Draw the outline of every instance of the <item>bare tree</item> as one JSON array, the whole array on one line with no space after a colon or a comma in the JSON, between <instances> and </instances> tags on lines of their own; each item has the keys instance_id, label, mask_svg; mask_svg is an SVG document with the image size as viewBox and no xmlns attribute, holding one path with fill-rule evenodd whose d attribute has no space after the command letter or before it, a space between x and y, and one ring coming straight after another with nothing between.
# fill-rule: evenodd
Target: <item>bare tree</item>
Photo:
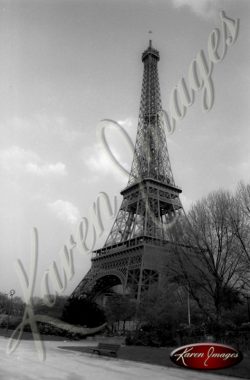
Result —
<instances>
[{"instance_id":1,"label":"bare tree","mask_svg":"<svg viewBox=\"0 0 250 380\"><path fill-rule=\"evenodd\" d=\"M192 297L197 303L202 311L206 315L212 320L220 322L223 309L229 308L234 304L239 301L239 296L246 281L247 277L247 269L245 263L243 249L235 233L235 229L232 223L232 208L235 204L235 198L228 192L220 190L212 193L194 205L187 216L177 222L172 231L172 236L177 245L174 245L173 252L168 267L170 273L176 282L186 287Z\"/></svg>"},{"instance_id":2,"label":"bare tree","mask_svg":"<svg viewBox=\"0 0 250 380\"><path fill-rule=\"evenodd\" d=\"M250 218L250 184L244 184L244 182L240 182L238 186L238 188L236 194L240 201L240 203L242 207L242 212L246 214L249 220Z\"/></svg>"},{"instance_id":3,"label":"bare tree","mask_svg":"<svg viewBox=\"0 0 250 380\"><path fill-rule=\"evenodd\" d=\"M230 212L230 216L233 230L238 240L242 250L245 256L246 261L246 265L249 269L250 273L250 186L248 183L247 185L242 182L240 182L238 186Z\"/></svg>"}]
</instances>

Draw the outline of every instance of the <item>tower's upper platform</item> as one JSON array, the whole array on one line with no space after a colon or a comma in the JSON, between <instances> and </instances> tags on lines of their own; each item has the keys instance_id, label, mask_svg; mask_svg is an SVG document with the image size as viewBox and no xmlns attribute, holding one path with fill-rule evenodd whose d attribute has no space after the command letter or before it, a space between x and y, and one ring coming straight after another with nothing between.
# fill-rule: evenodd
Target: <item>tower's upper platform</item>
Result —
<instances>
[{"instance_id":1,"label":"tower's upper platform","mask_svg":"<svg viewBox=\"0 0 250 380\"><path fill-rule=\"evenodd\" d=\"M158 51L152 47L152 42L150 39L149 43L149 47L143 52L142 57L142 61L144 62L147 57L152 56L157 59L158 62L160 59L159 51Z\"/></svg>"}]
</instances>

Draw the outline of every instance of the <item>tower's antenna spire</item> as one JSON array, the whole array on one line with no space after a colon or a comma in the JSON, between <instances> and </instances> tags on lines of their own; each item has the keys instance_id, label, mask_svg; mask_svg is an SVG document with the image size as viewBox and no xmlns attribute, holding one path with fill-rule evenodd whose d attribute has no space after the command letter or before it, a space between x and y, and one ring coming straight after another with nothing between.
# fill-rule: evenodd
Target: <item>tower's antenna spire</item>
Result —
<instances>
[{"instance_id":1,"label":"tower's antenna spire","mask_svg":"<svg viewBox=\"0 0 250 380\"><path fill-rule=\"evenodd\" d=\"M149 43L149 47L152 47L152 43L151 36L150 36ZM148 32L149 35L151 35L153 33L150 29Z\"/></svg>"}]
</instances>

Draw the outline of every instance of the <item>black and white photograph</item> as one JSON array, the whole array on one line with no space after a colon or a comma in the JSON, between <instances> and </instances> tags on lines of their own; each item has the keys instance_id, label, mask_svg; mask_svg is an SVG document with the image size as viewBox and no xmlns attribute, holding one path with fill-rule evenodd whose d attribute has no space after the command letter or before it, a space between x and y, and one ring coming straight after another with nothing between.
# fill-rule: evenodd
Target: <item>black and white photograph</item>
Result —
<instances>
[{"instance_id":1,"label":"black and white photograph","mask_svg":"<svg viewBox=\"0 0 250 380\"><path fill-rule=\"evenodd\" d=\"M250 28L250 2L246 0L0 0L0 366L0 380L111 380L250 379Z\"/></svg>"}]
</instances>

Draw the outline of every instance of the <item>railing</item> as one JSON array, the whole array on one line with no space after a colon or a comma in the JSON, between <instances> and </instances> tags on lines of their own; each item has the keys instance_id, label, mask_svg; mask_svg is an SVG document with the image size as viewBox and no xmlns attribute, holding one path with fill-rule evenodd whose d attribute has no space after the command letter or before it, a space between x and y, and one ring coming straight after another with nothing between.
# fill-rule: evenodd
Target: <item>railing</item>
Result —
<instances>
[{"instance_id":1,"label":"railing","mask_svg":"<svg viewBox=\"0 0 250 380\"><path fill-rule=\"evenodd\" d=\"M138 237L131 239L127 241L109 245L109 246L104 247L93 252L96 255L92 258L94 259L103 255L108 254L111 249L113 250L117 247L117 253L125 248L131 248L137 246L139 246L144 243L151 243L151 241L154 245L161 246L166 246L170 244L171 244L171 242L159 239L153 238L149 236L138 236Z\"/></svg>"}]
</instances>

